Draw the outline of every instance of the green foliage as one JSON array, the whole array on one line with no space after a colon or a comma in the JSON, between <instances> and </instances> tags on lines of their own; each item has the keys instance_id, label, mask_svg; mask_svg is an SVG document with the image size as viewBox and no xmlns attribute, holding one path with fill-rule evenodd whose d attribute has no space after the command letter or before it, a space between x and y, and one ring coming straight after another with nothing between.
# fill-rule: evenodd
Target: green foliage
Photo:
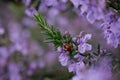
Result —
<instances>
[{"instance_id":1,"label":"green foliage","mask_svg":"<svg viewBox=\"0 0 120 80\"><path fill-rule=\"evenodd\" d=\"M47 36L47 38L43 41L49 43L53 43L55 46L56 49L58 46L63 46L64 42L65 40L66 42L67 37L66 36L61 34L61 32L57 29L56 29L51 25L48 24L42 17L40 13L36 14L38 15L34 15L35 19L37 22L41 30L41 33ZM71 41L70 39L69 41Z\"/></svg>"}]
</instances>

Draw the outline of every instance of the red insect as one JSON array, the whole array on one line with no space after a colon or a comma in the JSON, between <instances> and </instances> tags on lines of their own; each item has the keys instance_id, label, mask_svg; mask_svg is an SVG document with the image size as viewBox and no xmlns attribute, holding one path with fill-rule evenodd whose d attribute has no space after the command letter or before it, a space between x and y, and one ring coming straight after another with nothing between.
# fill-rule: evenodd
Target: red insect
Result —
<instances>
[{"instance_id":1,"label":"red insect","mask_svg":"<svg viewBox=\"0 0 120 80\"><path fill-rule=\"evenodd\" d=\"M71 51L72 47L71 45L67 44L66 43L64 47L67 51Z\"/></svg>"}]
</instances>

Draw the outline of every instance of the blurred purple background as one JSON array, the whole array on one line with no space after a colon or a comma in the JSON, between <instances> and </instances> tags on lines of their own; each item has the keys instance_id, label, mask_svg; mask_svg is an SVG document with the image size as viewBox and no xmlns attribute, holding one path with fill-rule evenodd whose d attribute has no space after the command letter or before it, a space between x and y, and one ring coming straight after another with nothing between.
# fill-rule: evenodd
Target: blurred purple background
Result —
<instances>
[{"instance_id":1,"label":"blurred purple background","mask_svg":"<svg viewBox=\"0 0 120 80\"><path fill-rule=\"evenodd\" d=\"M0 1L0 80L67 80L71 78L73 74L72 73L68 73L68 70L64 67L62 67L58 61L57 57L58 57L57 53L53 50L51 46L54 46L51 44L47 44L43 42L44 38L45 37L39 33L41 32L39 28L36 24L33 18L31 11L35 10L33 9L35 8L39 10L46 19L48 23L54 26L55 28L60 29L61 32L69 31L72 36L78 35L80 31L83 31L87 33L91 33L93 35L92 38L91 43L93 44L93 48L97 48L95 47L100 43L103 49L107 49L117 55L119 55L120 51L120 47L116 48L114 48L106 43L106 39L105 39L101 29L95 25L90 24L83 16L78 16L77 12L73 9L73 5L69 2L66 1L68 0L61 0L61 2L57 3L58 2L55 3L56 0L45 2L42 3L38 6L36 6L39 1L37 0L30 4L31 0L4 0ZM47 6L44 5L46 4ZM53 7L50 6L52 5Z\"/></svg>"}]
</instances>

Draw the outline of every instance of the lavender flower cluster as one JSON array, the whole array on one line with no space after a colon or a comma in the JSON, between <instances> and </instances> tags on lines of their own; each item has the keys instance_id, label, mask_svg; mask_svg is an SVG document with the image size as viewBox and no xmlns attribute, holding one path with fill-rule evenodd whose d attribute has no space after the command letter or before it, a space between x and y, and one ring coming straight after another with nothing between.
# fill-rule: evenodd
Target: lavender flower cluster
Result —
<instances>
[{"instance_id":1,"label":"lavender flower cluster","mask_svg":"<svg viewBox=\"0 0 120 80\"><path fill-rule=\"evenodd\" d=\"M0 0L0 80L28 80L33 78L33 76L38 74L43 71L40 70L43 69L50 64L52 65L52 63L54 60L56 56L55 54L50 54L54 52L46 52L46 54L42 54L45 52L36 40L31 37L30 27L26 27L28 26L21 24L18 20L17 22L16 16L14 16L13 12L8 8L9 4L2 4ZM44 79L40 77L43 75L40 75L36 77L38 78L41 79ZM24 20L28 19L30 19L25 17ZM48 57L52 57L50 58L48 60ZM34 24L35 22L32 24L35 26ZM35 72L38 71L37 73ZM9 12L9 16L8 14ZM32 20L31 22L33 22ZM42 58L43 57L45 58Z\"/></svg>"},{"instance_id":2,"label":"lavender flower cluster","mask_svg":"<svg viewBox=\"0 0 120 80\"><path fill-rule=\"evenodd\" d=\"M92 45L88 43L88 40L90 40L92 36L91 34L85 34L83 37L82 33L84 32L81 32L78 37L73 37L73 39L72 39L74 43L73 45L72 43L72 47L71 46L67 44L61 47L61 46L57 48L57 52L59 53L59 58L58 56L59 62L60 62L62 66L66 66L67 67L69 72L73 72L74 74L73 78L70 80L97 80L95 79L100 80L109 80L111 78L112 74L111 62L110 58L106 58L99 55L105 54L107 53L101 52L97 56L93 55L95 54L89 53L88 52L92 51ZM71 47L72 48L75 49L75 53L74 53L71 55L70 56L71 52L70 54ZM98 68L98 64L100 65ZM86 55L87 54L89 55ZM96 65L93 65L94 64ZM105 67L107 68L104 68Z\"/></svg>"},{"instance_id":3,"label":"lavender flower cluster","mask_svg":"<svg viewBox=\"0 0 120 80\"><path fill-rule=\"evenodd\" d=\"M116 48L117 48L120 43L120 28L119 24L120 24L119 18L120 20L119 16L119 12L116 10L112 8L107 8L107 1L112 1L110 0L71 0L73 4L77 10L78 14L80 14L86 17L89 22L93 24L94 23L98 21L100 22L99 24L104 33L104 34L107 39L107 43L110 44ZM81 6L80 8L78 7Z\"/></svg>"},{"instance_id":4,"label":"lavender flower cluster","mask_svg":"<svg viewBox=\"0 0 120 80\"><path fill-rule=\"evenodd\" d=\"M80 33L78 37L74 37L73 40L77 45L73 45L74 48L76 48L76 52L77 51L75 55L73 55L73 58L70 58L69 54L71 53L68 51L70 47L71 48L69 45L64 45L67 47L59 47L57 48L57 52L61 53L60 54L59 58L59 62L60 62L62 66L64 66L68 67L69 72L73 72L77 75L78 75L78 78L77 78L78 79L72 79L75 80L79 79L77 80L81 80L81 78L79 78L81 76L81 71L85 69L85 63L83 61L84 59L85 58L78 53L84 54L87 50L88 51L92 50L92 45L88 44L87 42L90 38L91 40L91 34L87 34L83 37L82 38L82 33Z\"/></svg>"},{"instance_id":5,"label":"lavender flower cluster","mask_svg":"<svg viewBox=\"0 0 120 80\"><path fill-rule=\"evenodd\" d=\"M34 41L30 39L30 32L26 29L21 28L21 25L18 24L20 23L10 22L8 26L5 28L2 26L0 26L0 30L1 34L0 35L0 79L3 80L23 80L27 78L23 77L23 75L25 76L29 76L33 75L33 74L36 69L40 69L44 67L45 66L45 62L41 59L37 58L34 57L37 56L42 56L43 51L42 50L40 46ZM9 34L6 33L6 31L7 29Z\"/></svg>"},{"instance_id":6,"label":"lavender flower cluster","mask_svg":"<svg viewBox=\"0 0 120 80\"><path fill-rule=\"evenodd\" d=\"M76 44L78 44L78 46L74 45L73 46L74 48L78 48L78 50L75 50L80 52L76 53L74 57L77 59L79 60L77 61L82 61L82 57L78 54L81 53L82 53L82 54L86 52L87 51L88 51L92 49L92 45L88 44L87 42L90 38L91 40L91 34L87 34L83 37L82 38L80 33L79 37L75 38L77 37L73 38L73 39ZM67 46L69 50L69 46L71 49L70 45L65 45L66 47L59 47L57 48L57 52L59 52L60 53L59 60L63 67L64 66L68 66L71 67L68 65L74 64L74 61L70 61L69 58L69 54L70 54L68 50L67 50ZM70 72L72 71L71 69Z\"/></svg>"}]
</instances>

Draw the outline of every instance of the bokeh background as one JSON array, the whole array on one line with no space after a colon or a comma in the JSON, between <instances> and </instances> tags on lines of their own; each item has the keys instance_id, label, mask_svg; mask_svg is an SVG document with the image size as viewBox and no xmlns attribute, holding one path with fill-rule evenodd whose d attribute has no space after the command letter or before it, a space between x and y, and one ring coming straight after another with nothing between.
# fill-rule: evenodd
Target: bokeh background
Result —
<instances>
[{"instance_id":1,"label":"bokeh background","mask_svg":"<svg viewBox=\"0 0 120 80\"><path fill-rule=\"evenodd\" d=\"M101 29L94 24L90 24L84 17L77 14L74 9L72 4L69 2L64 2L67 0L61 0L61 2L53 7L49 6L53 3L47 3L47 6L41 3L38 7L38 4L39 0L35 0L30 4L29 0L0 0L0 80L70 80L73 75L73 73L69 73L66 67L62 67L58 61L58 54L54 51L53 46L52 44L48 44L43 42L45 36L40 33L41 31L37 25L33 17L31 12L36 8L43 16L47 21L50 24L61 31L64 34L65 31L69 31L69 33L73 36L78 35L80 31L84 31L86 33L90 33L92 34L92 38L91 42L93 45L93 50L95 50L96 49L98 44L100 43L102 48L107 50L113 53L118 56L119 56L120 52L120 47L116 48L116 49L107 44Z\"/></svg>"}]
</instances>

